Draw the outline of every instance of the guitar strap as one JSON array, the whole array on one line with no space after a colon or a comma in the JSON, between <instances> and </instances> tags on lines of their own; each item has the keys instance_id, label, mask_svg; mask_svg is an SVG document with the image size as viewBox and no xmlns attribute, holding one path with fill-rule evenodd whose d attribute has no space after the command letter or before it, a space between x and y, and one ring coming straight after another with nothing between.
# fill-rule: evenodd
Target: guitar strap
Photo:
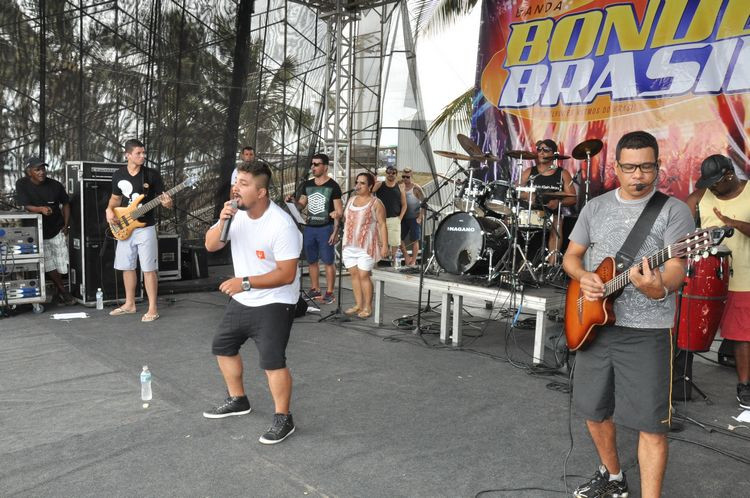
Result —
<instances>
[{"instance_id":1,"label":"guitar strap","mask_svg":"<svg viewBox=\"0 0 750 498\"><path fill-rule=\"evenodd\" d=\"M650 229L669 197L657 190L647 203L620 250L616 254L615 259L617 271L620 272L630 267L633 263L637 254L650 231Z\"/></svg>"}]
</instances>

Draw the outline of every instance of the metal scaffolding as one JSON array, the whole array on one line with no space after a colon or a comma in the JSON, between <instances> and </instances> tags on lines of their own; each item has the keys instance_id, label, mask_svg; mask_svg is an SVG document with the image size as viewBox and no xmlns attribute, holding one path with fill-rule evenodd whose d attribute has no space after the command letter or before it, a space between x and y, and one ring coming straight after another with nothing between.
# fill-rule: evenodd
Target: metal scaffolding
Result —
<instances>
[{"instance_id":1,"label":"metal scaffolding","mask_svg":"<svg viewBox=\"0 0 750 498\"><path fill-rule=\"evenodd\" d=\"M405 0L356 1L230 0L14 0L0 11L0 55L6 63L0 69L1 110L0 119L0 193L9 194L22 171L22 159L29 154L45 156L51 176L59 176L66 160L122 161L122 142L131 137L141 138L147 145L149 165L160 170L169 186L191 173L202 176L199 188L177 199L175 214L162 221L162 230L176 231L187 239L200 237L211 219L209 206L215 203L217 190L228 187L228 176L241 146L253 145L259 158L269 163L274 170L277 199L294 189L309 173L310 155L325 149L333 157L335 178L348 189L351 171L362 170L376 171L382 124L382 101L394 36L407 36L406 45L413 49L410 30L397 27L410 25ZM237 80L237 33L245 27L249 30L245 73ZM230 93L241 89L239 109L231 107ZM238 124L232 130L227 115L238 110ZM409 68L416 86L416 69L413 61ZM430 154L425 157L434 172ZM231 156L226 154L228 136Z\"/></svg>"}]
</instances>

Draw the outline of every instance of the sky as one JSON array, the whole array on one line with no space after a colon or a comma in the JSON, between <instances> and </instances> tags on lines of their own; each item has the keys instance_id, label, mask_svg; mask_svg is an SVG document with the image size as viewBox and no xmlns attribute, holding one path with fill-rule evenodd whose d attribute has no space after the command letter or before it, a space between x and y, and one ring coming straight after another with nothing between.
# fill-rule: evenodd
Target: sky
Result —
<instances>
[{"instance_id":1,"label":"sky","mask_svg":"<svg viewBox=\"0 0 750 498\"><path fill-rule=\"evenodd\" d=\"M480 1L473 11L455 24L436 33L419 38L417 49L418 75L422 92L425 114L428 122L440 113L443 107L474 84L481 8Z\"/></svg>"}]
</instances>

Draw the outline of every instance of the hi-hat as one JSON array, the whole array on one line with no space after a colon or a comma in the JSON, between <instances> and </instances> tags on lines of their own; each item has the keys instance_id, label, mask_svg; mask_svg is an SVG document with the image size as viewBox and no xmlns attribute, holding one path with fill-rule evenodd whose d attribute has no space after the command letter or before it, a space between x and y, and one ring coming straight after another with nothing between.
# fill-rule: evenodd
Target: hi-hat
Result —
<instances>
[{"instance_id":1,"label":"hi-hat","mask_svg":"<svg viewBox=\"0 0 750 498\"><path fill-rule=\"evenodd\" d=\"M537 155L529 151L521 150L511 150L504 152L506 156L516 159L527 160L533 160L537 159Z\"/></svg>"},{"instance_id":2,"label":"hi-hat","mask_svg":"<svg viewBox=\"0 0 750 498\"><path fill-rule=\"evenodd\" d=\"M457 137L459 143L470 156L484 156L484 152L482 150L472 139L467 136L462 134L458 134Z\"/></svg>"},{"instance_id":3,"label":"hi-hat","mask_svg":"<svg viewBox=\"0 0 750 498\"><path fill-rule=\"evenodd\" d=\"M600 152L603 146L603 142L598 139L590 139L580 143L574 148L572 152L572 156L576 159L581 160L585 160L589 157L593 157Z\"/></svg>"}]
</instances>

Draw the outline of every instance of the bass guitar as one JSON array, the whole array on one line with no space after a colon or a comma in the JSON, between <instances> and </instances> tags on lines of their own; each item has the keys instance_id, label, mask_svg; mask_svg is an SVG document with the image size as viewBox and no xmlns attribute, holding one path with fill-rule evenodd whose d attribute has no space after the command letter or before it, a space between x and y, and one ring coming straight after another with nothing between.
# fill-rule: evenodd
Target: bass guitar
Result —
<instances>
[{"instance_id":1,"label":"bass guitar","mask_svg":"<svg viewBox=\"0 0 750 498\"><path fill-rule=\"evenodd\" d=\"M600 264L595 271L605 285L604 296L594 301L588 301L583 296L579 281L571 280L567 288L564 323L568 348L574 351L582 348L594 340L597 326L614 324L616 319L614 312L613 302L620 294L625 286L629 283L629 269L635 266L642 267L642 260L620 273L616 272L615 258L607 257ZM648 257L649 268L657 268L672 258L688 257L698 259L708 257L710 248L719 244L725 236L731 236L732 229L727 227L712 227L698 230L680 239L676 242Z\"/></svg>"},{"instance_id":2,"label":"bass guitar","mask_svg":"<svg viewBox=\"0 0 750 498\"><path fill-rule=\"evenodd\" d=\"M141 194L132 202L126 207L117 207L113 209L115 215L116 221L109 225L110 230L115 239L120 240L127 240L135 229L145 226L145 223L137 221L138 219L162 203L159 195L142 206L138 206L145 196ZM167 195L171 196L186 188L194 188L198 181L198 176L191 176L181 183L166 192Z\"/></svg>"}]
</instances>

